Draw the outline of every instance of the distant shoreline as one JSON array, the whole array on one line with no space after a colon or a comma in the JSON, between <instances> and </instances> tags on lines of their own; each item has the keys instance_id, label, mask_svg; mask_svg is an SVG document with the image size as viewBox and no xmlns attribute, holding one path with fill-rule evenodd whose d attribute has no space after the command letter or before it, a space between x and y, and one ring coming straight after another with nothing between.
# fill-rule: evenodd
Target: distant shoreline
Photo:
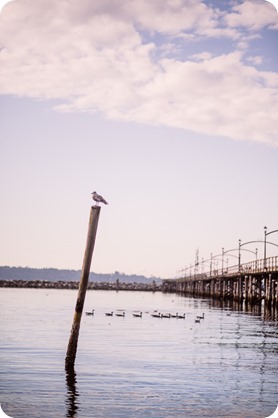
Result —
<instances>
[{"instance_id":1,"label":"distant shoreline","mask_svg":"<svg viewBox=\"0 0 278 418\"><path fill-rule=\"evenodd\" d=\"M79 285L79 281L59 281L35 280L0 280L0 288L28 288L51 289L70 289L74 290L78 289ZM88 286L88 290L114 290L137 291L162 291L162 285L159 285L154 282L149 284L143 283L109 282L89 282Z\"/></svg>"},{"instance_id":2,"label":"distant shoreline","mask_svg":"<svg viewBox=\"0 0 278 418\"><path fill-rule=\"evenodd\" d=\"M81 270L71 270L51 268L41 268L20 267L0 266L0 280L15 280L30 281L37 282L35 281L56 282L67 282L71 281L75 282L79 281L82 273ZM116 282L125 283L136 283L153 284L153 280L158 284L162 284L162 279L154 276L148 277L141 275L121 273L117 271L113 273L100 273L90 272L89 277L89 282L99 282L112 283Z\"/></svg>"}]
</instances>

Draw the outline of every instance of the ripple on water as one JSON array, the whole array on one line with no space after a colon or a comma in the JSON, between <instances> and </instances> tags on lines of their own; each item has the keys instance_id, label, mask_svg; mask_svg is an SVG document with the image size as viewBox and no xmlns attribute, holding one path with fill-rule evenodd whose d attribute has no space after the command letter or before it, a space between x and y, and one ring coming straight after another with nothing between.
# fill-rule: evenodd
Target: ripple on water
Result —
<instances>
[{"instance_id":1,"label":"ripple on water","mask_svg":"<svg viewBox=\"0 0 278 418\"><path fill-rule=\"evenodd\" d=\"M0 296L1 307L4 307L0 329L3 343L0 350L2 367L1 374L1 401L4 412L15 418L46 418L75 417L81 418L110 416L123 418L138 417L172 418L189 417L263 418L271 415L277 405L278 339L277 328L264 323L260 318L235 313L228 317L225 311L212 308L206 301L177 297L172 295L122 292L88 292L86 311L95 308L95 316L82 318L75 372L66 375L64 369L64 358L71 325L76 293L68 291L49 291L26 289L6 289ZM170 313L186 312L185 320L152 318L150 314L154 309ZM126 318L105 317L106 310L126 309ZM205 319L195 325L194 318L205 311ZM133 310L143 311L143 318L133 318Z\"/></svg>"}]
</instances>

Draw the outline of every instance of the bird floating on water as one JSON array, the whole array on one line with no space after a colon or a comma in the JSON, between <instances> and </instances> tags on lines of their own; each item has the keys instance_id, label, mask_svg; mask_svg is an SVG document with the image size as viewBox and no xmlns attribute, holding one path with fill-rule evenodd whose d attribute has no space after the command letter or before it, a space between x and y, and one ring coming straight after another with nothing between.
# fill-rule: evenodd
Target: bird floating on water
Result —
<instances>
[{"instance_id":1,"label":"bird floating on water","mask_svg":"<svg viewBox=\"0 0 278 418\"><path fill-rule=\"evenodd\" d=\"M122 312L117 312L116 311L115 316L120 317L125 317L125 312L124 311Z\"/></svg>"},{"instance_id":2,"label":"bird floating on water","mask_svg":"<svg viewBox=\"0 0 278 418\"><path fill-rule=\"evenodd\" d=\"M108 316L113 316L113 311L111 312L106 312L105 315Z\"/></svg>"},{"instance_id":3,"label":"bird floating on water","mask_svg":"<svg viewBox=\"0 0 278 418\"><path fill-rule=\"evenodd\" d=\"M142 318L142 312L138 313L133 313L134 318L135 317L138 317Z\"/></svg>"},{"instance_id":4,"label":"bird floating on water","mask_svg":"<svg viewBox=\"0 0 278 418\"><path fill-rule=\"evenodd\" d=\"M170 316L171 318L170 313L162 313L161 316L161 318L170 318Z\"/></svg>"},{"instance_id":5,"label":"bird floating on water","mask_svg":"<svg viewBox=\"0 0 278 418\"><path fill-rule=\"evenodd\" d=\"M156 318L161 318L161 313L156 313L156 312L150 315L153 317Z\"/></svg>"},{"instance_id":6,"label":"bird floating on water","mask_svg":"<svg viewBox=\"0 0 278 418\"><path fill-rule=\"evenodd\" d=\"M90 312L86 312L86 315L90 315L94 316L94 309Z\"/></svg>"},{"instance_id":7,"label":"bird floating on water","mask_svg":"<svg viewBox=\"0 0 278 418\"><path fill-rule=\"evenodd\" d=\"M106 205L109 203L100 195L95 191L90 194L92 194L92 198L97 204L100 203L104 203Z\"/></svg>"}]
</instances>

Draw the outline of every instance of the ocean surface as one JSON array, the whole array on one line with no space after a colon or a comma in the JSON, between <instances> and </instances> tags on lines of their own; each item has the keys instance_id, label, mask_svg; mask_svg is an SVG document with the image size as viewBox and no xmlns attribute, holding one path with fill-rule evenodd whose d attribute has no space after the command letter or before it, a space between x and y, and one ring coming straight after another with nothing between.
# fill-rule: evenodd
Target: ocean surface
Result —
<instances>
[{"instance_id":1,"label":"ocean surface","mask_svg":"<svg viewBox=\"0 0 278 418\"><path fill-rule=\"evenodd\" d=\"M15 418L149 418L182 418L186 417L235 418L265 418L274 413L278 403L278 330L277 321L267 320L260 314L241 312L213 306L210 300L188 298L174 294L143 292L88 291L80 331L75 370L65 373L64 361L74 313L77 290L15 289L0 289L0 315L1 356L0 401L3 410L9 416ZM150 315L155 311L176 314L186 314L185 319L171 318L155 318ZM104 312L125 310L125 317L106 316ZM95 309L94 317L85 315L90 309ZM205 318L196 323L195 318L203 313ZM142 312L142 318L133 317L135 311Z\"/></svg>"}]
</instances>

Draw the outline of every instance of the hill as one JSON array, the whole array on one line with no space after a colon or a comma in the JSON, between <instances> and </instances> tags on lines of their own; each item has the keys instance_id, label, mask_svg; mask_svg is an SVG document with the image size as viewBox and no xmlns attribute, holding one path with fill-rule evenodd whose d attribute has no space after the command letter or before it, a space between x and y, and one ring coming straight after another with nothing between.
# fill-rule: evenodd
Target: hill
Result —
<instances>
[{"instance_id":1,"label":"hill","mask_svg":"<svg viewBox=\"0 0 278 418\"><path fill-rule=\"evenodd\" d=\"M79 281L81 274L81 270L72 270L49 268L38 269L26 267L18 267L0 266L0 280L22 280L29 281L40 280L57 282L60 281ZM89 279L92 282L115 282L117 281L127 283L151 283L153 280L158 284L162 282L160 278L151 276L150 278L140 275L128 275L115 271L114 273L104 274L91 272Z\"/></svg>"}]
</instances>

